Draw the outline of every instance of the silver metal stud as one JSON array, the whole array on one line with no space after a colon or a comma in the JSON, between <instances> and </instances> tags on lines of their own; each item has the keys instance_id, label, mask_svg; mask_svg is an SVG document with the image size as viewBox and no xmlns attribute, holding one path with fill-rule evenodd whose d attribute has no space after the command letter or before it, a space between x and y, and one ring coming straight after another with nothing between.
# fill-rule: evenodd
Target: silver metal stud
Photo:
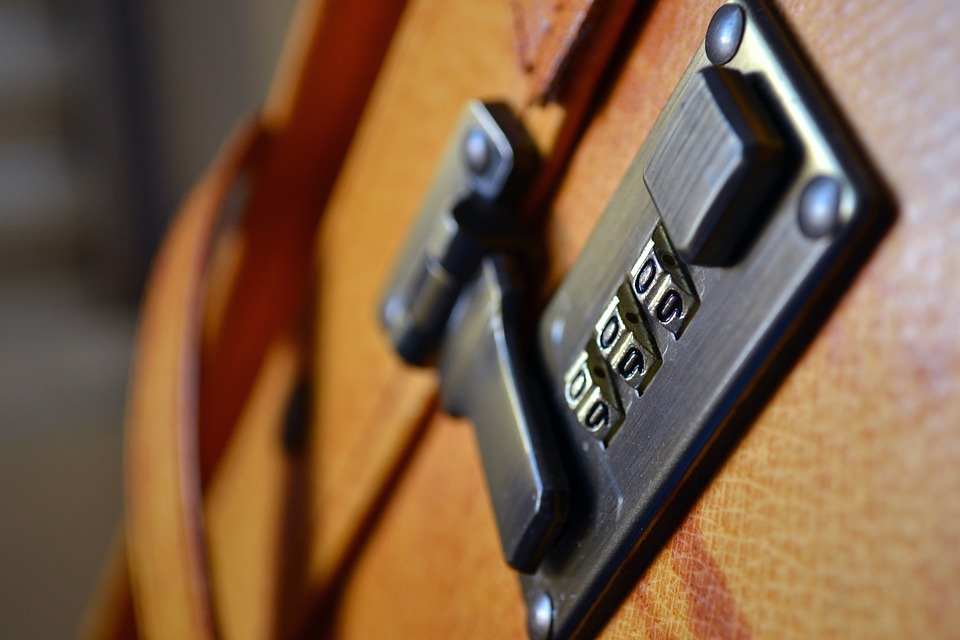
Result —
<instances>
[{"instance_id":1,"label":"silver metal stud","mask_svg":"<svg viewBox=\"0 0 960 640\"><path fill-rule=\"evenodd\" d=\"M490 144L484 131L479 126L471 128L464 139L463 148L463 152L464 160L468 169L475 174L480 175L487 171L491 162L491 153Z\"/></svg>"},{"instance_id":2,"label":"silver metal stud","mask_svg":"<svg viewBox=\"0 0 960 640\"><path fill-rule=\"evenodd\" d=\"M831 234L838 230L841 225L841 219L840 210L842 187L836 179L826 176L819 176L812 179L806 187L800 199L798 215L799 226L805 235L812 239L818 239Z\"/></svg>"},{"instance_id":3,"label":"silver metal stud","mask_svg":"<svg viewBox=\"0 0 960 640\"><path fill-rule=\"evenodd\" d=\"M735 4L727 4L718 9L711 20L706 33L705 48L707 56L711 63L718 66L726 64L735 56L738 50L744 33L745 19L743 9Z\"/></svg>"},{"instance_id":4,"label":"silver metal stud","mask_svg":"<svg viewBox=\"0 0 960 640\"><path fill-rule=\"evenodd\" d=\"M530 602L528 612L528 629L531 640L547 640L551 637L553 622L553 604L548 594L542 591L540 591L535 594Z\"/></svg>"}]
</instances>

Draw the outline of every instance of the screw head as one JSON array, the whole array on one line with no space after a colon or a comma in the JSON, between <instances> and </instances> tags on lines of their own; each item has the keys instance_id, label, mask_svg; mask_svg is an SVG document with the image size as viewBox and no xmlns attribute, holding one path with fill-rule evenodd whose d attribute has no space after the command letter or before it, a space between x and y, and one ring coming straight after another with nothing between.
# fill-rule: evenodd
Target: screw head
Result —
<instances>
[{"instance_id":1,"label":"screw head","mask_svg":"<svg viewBox=\"0 0 960 640\"><path fill-rule=\"evenodd\" d=\"M553 606L549 595L541 591L534 595L529 604L528 615L528 631L532 640L547 640L551 637L553 618Z\"/></svg>"},{"instance_id":2,"label":"screw head","mask_svg":"<svg viewBox=\"0 0 960 640\"><path fill-rule=\"evenodd\" d=\"M475 126L468 131L463 143L463 154L464 160L468 169L475 174L479 175L484 173L489 169L492 159L492 155L489 141L484 131L479 126Z\"/></svg>"},{"instance_id":3,"label":"screw head","mask_svg":"<svg viewBox=\"0 0 960 640\"><path fill-rule=\"evenodd\" d=\"M707 30L705 42L705 49L707 56L711 63L718 66L726 64L736 55L743 37L745 22L745 17L742 8L734 4L727 4L718 9L711 20Z\"/></svg>"},{"instance_id":4,"label":"screw head","mask_svg":"<svg viewBox=\"0 0 960 640\"><path fill-rule=\"evenodd\" d=\"M836 179L826 176L819 176L812 179L806 187L799 202L798 219L800 228L806 236L812 239L818 239L836 232L842 224L840 210L842 187Z\"/></svg>"}]
</instances>

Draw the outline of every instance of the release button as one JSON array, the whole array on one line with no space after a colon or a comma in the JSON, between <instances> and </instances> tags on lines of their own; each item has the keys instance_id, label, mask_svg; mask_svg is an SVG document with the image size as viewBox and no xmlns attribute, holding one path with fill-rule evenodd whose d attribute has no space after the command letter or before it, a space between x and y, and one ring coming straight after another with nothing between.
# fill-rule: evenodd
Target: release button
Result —
<instances>
[{"instance_id":1,"label":"release button","mask_svg":"<svg viewBox=\"0 0 960 640\"><path fill-rule=\"evenodd\" d=\"M697 264L720 266L728 263L739 240L782 174L785 145L772 120L742 74L725 68L707 67L695 75L684 90L671 117L644 168L644 181L661 216L674 248L683 260Z\"/></svg>"}]
</instances>

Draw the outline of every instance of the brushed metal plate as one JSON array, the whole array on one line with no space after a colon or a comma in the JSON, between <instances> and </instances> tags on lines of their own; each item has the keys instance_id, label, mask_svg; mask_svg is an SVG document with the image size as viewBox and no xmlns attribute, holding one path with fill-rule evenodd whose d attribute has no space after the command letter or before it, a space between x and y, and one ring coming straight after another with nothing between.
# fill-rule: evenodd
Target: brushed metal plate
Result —
<instances>
[{"instance_id":1,"label":"brushed metal plate","mask_svg":"<svg viewBox=\"0 0 960 640\"><path fill-rule=\"evenodd\" d=\"M534 575L521 577L529 604L552 601L552 638L596 632L635 582L699 491L700 484L749 421L815 329L816 323L882 232L889 218L881 185L772 14L757 0L736 0L746 19L740 50L725 67L744 74L788 137L791 161L785 184L753 225L728 266L685 266L700 305L679 336L657 322L648 323L662 360L641 394L622 384L617 388L624 415L615 433L598 438L582 425L565 390L604 313L662 222L643 179L644 168L662 133L667 130L683 89L701 69L711 64L701 44L578 260L553 297L541 319L537 339L543 378L547 383L571 491L568 524ZM840 227L831 234L812 239L799 223L798 212L806 187L820 175L840 181Z\"/></svg>"}]
</instances>

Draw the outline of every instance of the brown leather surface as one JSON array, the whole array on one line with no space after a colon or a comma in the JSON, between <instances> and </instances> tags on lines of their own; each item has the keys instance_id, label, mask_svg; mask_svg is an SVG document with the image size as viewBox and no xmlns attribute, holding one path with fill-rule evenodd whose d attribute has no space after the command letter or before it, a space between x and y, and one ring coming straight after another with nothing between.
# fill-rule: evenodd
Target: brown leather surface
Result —
<instances>
[{"instance_id":1,"label":"brown leather surface","mask_svg":"<svg viewBox=\"0 0 960 640\"><path fill-rule=\"evenodd\" d=\"M483 476L483 470L470 423L437 414L408 466L341 592L331 623L333 637L362 638L526 638L526 616L519 581L503 560L494 517Z\"/></svg>"},{"instance_id":2,"label":"brown leather surface","mask_svg":"<svg viewBox=\"0 0 960 640\"><path fill-rule=\"evenodd\" d=\"M243 254L224 294L219 315L233 320L221 324L218 331L206 333L200 375L200 457L202 478L207 481L226 443L272 339L296 321L307 293L315 230L406 0L379 0L362 4L341 0L312 0L301 3L293 28L287 62L259 123L270 135L270 145L253 180L241 222Z\"/></svg>"},{"instance_id":3,"label":"brown leather surface","mask_svg":"<svg viewBox=\"0 0 960 640\"><path fill-rule=\"evenodd\" d=\"M277 447L269 447L287 394L253 392L207 498L208 537L213 559L211 567L219 611L237 637L260 637L265 624L293 630L309 622L322 626L331 619L323 601L335 596L338 581L348 569L379 504L390 499L390 481L434 409L436 383L432 372L407 369L395 358L380 329L377 312L382 287L418 209L448 135L465 101L476 96L499 96L519 102L527 86L516 64L508 5L477 2L412 2L407 8L376 89L325 212L315 250L316 295L313 334L313 416L310 440L293 468L284 467ZM278 547L291 558L296 570L278 574ZM548 114L536 125L548 137L556 128L556 116ZM464 32L484 40L487 47L462 46ZM280 472L298 477L300 484L275 477ZM271 374L263 371L257 385L268 384ZM319 610L318 619L308 620L312 610ZM246 417L255 410L261 419ZM294 513L296 526L285 516Z\"/></svg>"},{"instance_id":4,"label":"brown leather surface","mask_svg":"<svg viewBox=\"0 0 960 640\"><path fill-rule=\"evenodd\" d=\"M837 4L824 0L784 0L779 4L891 187L900 209L894 226L829 321L606 630L607 637L951 637L960 621L960 463L960 332L953 320L960 300L960 283L951 277L960 265L952 240L960 239L960 190L957 104L960 10L945 0ZM506 4L412 0L327 208L317 245L312 434L304 453L291 461L273 444L298 365L296 349L283 331L264 344L233 439L207 495L208 542L215 607L229 636L258 637L296 632L322 604L314 623L343 637L520 637L526 622L516 578L503 562L470 427L435 413L433 376L399 366L381 335L374 313L380 288L402 243L461 104L468 98L494 96L525 104L530 83L515 65L513 19ZM574 153L546 219L548 291L568 269L701 38L716 2L658 2L645 25L627 32L633 40ZM527 108L524 113L548 149L561 141L566 114Z\"/></svg>"},{"instance_id":5,"label":"brown leather surface","mask_svg":"<svg viewBox=\"0 0 960 640\"><path fill-rule=\"evenodd\" d=\"M240 132L188 197L157 258L142 311L128 414L127 447L127 545L138 624L146 637L212 638L217 635L206 568L198 443L196 381L198 376L204 275L214 241L218 218L237 175L246 167L255 165L263 149L263 136L257 127L251 126Z\"/></svg>"},{"instance_id":6,"label":"brown leather surface","mask_svg":"<svg viewBox=\"0 0 960 640\"><path fill-rule=\"evenodd\" d=\"M586 89L582 84L584 78L592 78L606 63L626 21L638 0L509 0L513 10L518 54L529 84L529 97L533 102L542 103Z\"/></svg>"},{"instance_id":7,"label":"brown leather surface","mask_svg":"<svg viewBox=\"0 0 960 640\"><path fill-rule=\"evenodd\" d=\"M286 75L262 116L252 123L194 190L177 217L154 267L142 313L128 419L127 475L128 479L127 546L138 625L146 637L210 638L218 636L218 616L211 601L202 490L240 414L269 347L295 327L308 288L314 230L404 3L394 0L361 6L333 0L303 3L296 30L310 35L291 42ZM228 198L245 179L250 193L239 225L231 231L227 244L239 245L239 251L215 251L215 238L229 207ZM244 322L225 322L223 318L242 318Z\"/></svg>"},{"instance_id":8,"label":"brown leather surface","mask_svg":"<svg viewBox=\"0 0 960 640\"><path fill-rule=\"evenodd\" d=\"M953 240L960 237L959 147L950 143L960 132L956 76L960 47L954 35L960 23L960 9L945 1L838 4L797 0L778 3L892 189L899 210L894 226L823 329L605 632L611 638L639 637L956 637L960 616L960 501L960 330L954 319L960 303L960 283L951 276L960 266ZM429 638L461 633L475 637L520 636L523 616L511 578L496 549L491 513L474 503L482 486L472 442L460 425L436 418L341 594L338 632L345 637L385 633ZM547 235L553 283L568 269L701 38L715 3L677 1L657 4L579 146L550 212ZM366 170L359 161L347 183L362 183ZM380 161L377 172L392 171Z\"/></svg>"}]
</instances>

